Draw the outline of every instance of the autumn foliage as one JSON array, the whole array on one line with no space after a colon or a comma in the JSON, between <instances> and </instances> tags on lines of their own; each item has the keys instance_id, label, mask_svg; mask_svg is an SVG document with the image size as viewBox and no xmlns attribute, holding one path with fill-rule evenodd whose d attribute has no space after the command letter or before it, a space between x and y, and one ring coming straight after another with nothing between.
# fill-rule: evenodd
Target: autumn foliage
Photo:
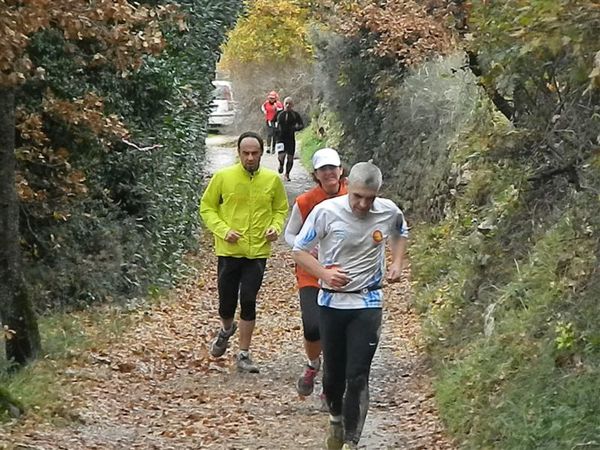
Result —
<instances>
[{"instance_id":1,"label":"autumn foliage","mask_svg":"<svg viewBox=\"0 0 600 450\"><path fill-rule=\"evenodd\" d=\"M424 3L412 0L394 0L383 2L367 0L357 0L344 2L322 2L319 17L329 23L332 29L349 38L362 38L366 46L365 51L379 57L387 57L399 60L408 65L415 64L435 55L446 54L457 46L454 30L455 26L455 17L460 8L452 1L433 0ZM323 12L328 10L329 14Z\"/></svg>"},{"instance_id":2,"label":"autumn foliage","mask_svg":"<svg viewBox=\"0 0 600 450\"><path fill-rule=\"evenodd\" d=\"M309 0L282 0L277 2L266 0L245 1L245 9L235 28L231 30L223 47L223 54L218 67L233 83L239 113L236 120L239 130L262 128L264 122L259 106L265 101L267 92L277 90L283 98L289 96L294 98L297 110L307 118L312 94L312 73L313 51L309 38L313 8Z\"/></svg>"},{"instance_id":3,"label":"autumn foliage","mask_svg":"<svg viewBox=\"0 0 600 450\"><path fill-rule=\"evenodd\" d=\"M44 0L16 1L0 1L0 92L14 92L15 129L16 187L22 217L19 242L23 251L25 276L37 308L42 310L61 305L84 305L134 291L144 293L148 285L168 285L173 275L185 270L171 262L193 244L192 236L198 224L195 210L207 114L212 91L210 83L222 38L237 16L240 2L195 0L180 2L163 1L133 2L126 1Z\"/></svg>"},{"instance_id":4,"label":"autumn foliage","mask_svg":"<svg viewBox=\"0 0 600 450\"><path fill-rule=\"evenodd\" d=\"M54 1L48 0L32 0L28 1L8 1L0 3L0 28L3 32L0 41L0 86L18 86L30 78L42 81L46 78L46 69L33 63L27 51L32 35L42 30L51 28L60 30L65 41L89 46L93 51L78 54L77 62L80 66L93 68L102 65L109 65L125 76L140 67L143 54L157 54L165 47L165 40L160 28L160 21L174 14L174 7L158 6L154 8L132 4L125 0L90 2L79 0ZM72 195L88 191L77 184L73 190L72 178L82 180L86 177L69 174L67 158L70 149L54 149L44 131L45 122L49 119L59 120L71 126L85 127L105 145L112 139L125 137L129 132L121 119L114 114L104 114L103 99L97 94L88 91L82 98L59 98L47 87L42 100L41 110L31 111L20 105L16 115L19 144L15 152L21 161L34 161L53 167L62 167L63 191ZM32 189L26 179L28 175L21 173L18 177L18 193L23 201L46 199L46 193L42 190Z\"/></svg>"},{"instance_id":5,"label":"autumn foliage","mask_svg":"<svg viewBox=\"0 0 600 450\"><path fill-rule=\"evenodd\" d=\"M0 28L2 35L0 42L0 85L15 85L35 73L35 68L27 54L27 46L33 33L52 27L62 30L65 40L80 41L92 39L100 44L98 51L89 55L89 62L102 60L108 61L121 70L139 67L141 53L159 53L165 44L158 20L173 10L163 6L154 7L136 6L125 0L104 0L92 2L80 0L31 0L25 1L7 0L0 3Z\"/></svg>"},{"instance_id":6,"label":"autumn foliage","mask_svg":"<svg viewBox=\"0 0 600 450\"><path fill-rule=\"evenodd\" d=\"M221 66L227 70L235 70L246 64L270 64L272 69L276 65L283 64L292 59L307 57L311 52L311 47L308 41L308 31L310 10L305 1L284 0L275 2L267 0L245 1L246 13L239 21L237 25L229 34L224 50Z\"/></svg>"}]
</instances>

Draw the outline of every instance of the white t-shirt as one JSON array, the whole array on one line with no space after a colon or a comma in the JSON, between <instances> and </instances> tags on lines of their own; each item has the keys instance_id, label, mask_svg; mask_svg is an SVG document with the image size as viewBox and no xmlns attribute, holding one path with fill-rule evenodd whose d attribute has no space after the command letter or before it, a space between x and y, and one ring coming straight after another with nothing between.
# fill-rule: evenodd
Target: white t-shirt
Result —
<instances>
[{"instance_id":1,"label":"white t-shirt","mask_svg":"<svg viewBox=\"0 0 600 450\"><path fill-rule=\"evenodd\" d=\"M301 213L297 203L294 203L291 213L289 217L287 225L284 232L284 238L286 242L289 246L293 248L296 237L300 231L303 225Z\"/></svg>"},{"instance_id":2,"label":"white t-shirt","mask_svg":"<svg viewBox=\"0 0 600 450\"><path fill-rule=\"evenodd\" d=\"M322 281L318 299L318 305L339 309L381 308L383 299L381 286L385 272L385 242L390 237L408 237L408 229L402 211L390 199L376 198L368 214L363 218L356 217L350 208L348 194L323 201L312 210L295 240L293 249L308 251L319 244L318 261L325 266L338 266L346 271L351 280L343 289L344 292L328 292L335 289Z\"/></svg>"}]
</instances>

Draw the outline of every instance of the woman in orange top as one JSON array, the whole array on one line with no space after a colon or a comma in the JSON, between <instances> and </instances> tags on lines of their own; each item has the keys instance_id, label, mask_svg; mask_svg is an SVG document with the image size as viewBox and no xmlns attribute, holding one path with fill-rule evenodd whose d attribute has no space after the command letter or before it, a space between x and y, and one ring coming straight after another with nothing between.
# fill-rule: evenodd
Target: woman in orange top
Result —
<instances>
[{"instance_id":1,"label":"woman in orange top","mask_svg":"<svg viewBox=\"0 0 600 450\"><path fill-rule=\"evenodd\" d=\"M312 160L314 170L313 177L318 185L297 197L285 232L285 239L288 244L293 247L296 236L300 231L305 220L315 206L326 199L346 194L347 190L340 159L336 150L329 148L323 148L314 153ZM321 347L319 329L319 308L317 304L317 297L320 289L319 280L300 267L296 266L296 276L298 284L304 336L304 345L307 358L307 362L297 382L296 387L299 394L303 396L309 396L313 391L315 378L320 369L321 363Z\"/></svg>"}]
</instances>

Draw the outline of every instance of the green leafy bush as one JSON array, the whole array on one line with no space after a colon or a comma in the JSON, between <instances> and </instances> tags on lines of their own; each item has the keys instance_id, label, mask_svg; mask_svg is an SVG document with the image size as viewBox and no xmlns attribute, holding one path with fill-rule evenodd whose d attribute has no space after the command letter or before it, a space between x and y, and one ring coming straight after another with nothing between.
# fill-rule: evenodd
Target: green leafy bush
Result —
<instances>
[{"instance_id":1,"label":"green leafy bush","mask_svg":"<svg viewBox=\"0 0 600 450\"><path fill-rule=\"evenodd\" d=\"M19 92L19 104L29 113L42 113L46 133L53 148L65 148L69 156L68 165L53 165L21 158L19 168L33 187L47 190L49 194L46 198L24 202L22 208L22 232L25 250L25 275L39 310L60 307L81 307L96 302L144 294L153 287L170 285L187 270L182 263L182 256L196 245L195 236L198 229L197 205L204 178L204 143L209 106L213 89L211 84L220 47L228 28L233 25L242 2L194 0L178 1L182 22L164 22L163 29L169 44L160 57L147 57L139 71L125 79L109 65L93 66L75 70L74 59L85 57L93 50L93 42L81 42L76 46L66 43L60 34L51 30L35 35L30 45L35 65L45 69L44 77L31 79ZM62 123L49 117L42 109L42 101L48 88L59 98L69 99L93 92L103 99L105 113L120 116L131 133L127 141L97 139L85 126ZM59 182L75 171L80 178L79 193L66 195Z\"/></svg>"}]
</instances>

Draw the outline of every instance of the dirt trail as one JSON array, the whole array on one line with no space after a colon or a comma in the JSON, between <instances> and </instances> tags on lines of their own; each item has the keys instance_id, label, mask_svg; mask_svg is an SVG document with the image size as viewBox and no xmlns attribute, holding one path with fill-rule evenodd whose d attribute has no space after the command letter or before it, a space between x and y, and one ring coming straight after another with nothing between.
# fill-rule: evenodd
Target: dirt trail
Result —
<instances>
[{"instance_id":1,"label":"dirt trail","mask_svg":"<svg viewBox=\"0 0 600 450\"><path fill-rule=\"evenodd\" d=\"M75 421L64 427L24 419L20 425L0 429L0 448L45 449L321 449L327 425L327 415L319 409L320 403L316 394L301 400L295 392L294 383L303 362L301 323L289 249L279 242L269 263L259 301L257 327L253 341L253 357L260 364L261 374L241 374L234 370L233 351L216 360L207 355L208 345L217 327L217 295L214 273L215 261L208 239L198 257L202 267L194 281L174 291L170 298L133 314L133 326L112 347L89 352L82 361L64 372L65 383L76 383L78 395L69 400ZM386 289L385 321L381 343L374 361L371 386L371 405L360 448L376 449L455 449L445 438L435 411L425 360L416 343L420 332L417 319L408 302L409 284L405 282ZM298 162L286 187L291 200L310 185L311 179ZM234 160L235 150L218 145L228 141L212 142L209 155L210 167L219 167ZM276 163L274 155L266 155L263 164L274 168ZM231 348L238 348L235 338Z\"/></svg>"}]
</instances>

